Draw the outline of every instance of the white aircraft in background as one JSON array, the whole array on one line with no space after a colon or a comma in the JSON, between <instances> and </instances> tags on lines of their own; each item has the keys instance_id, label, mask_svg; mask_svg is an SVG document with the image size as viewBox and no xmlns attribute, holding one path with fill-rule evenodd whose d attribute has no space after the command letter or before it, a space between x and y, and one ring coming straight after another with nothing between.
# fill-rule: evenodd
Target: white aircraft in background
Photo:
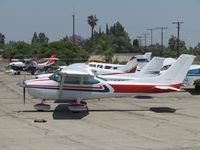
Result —
<instances>
[{"instance_id":1,"label":"white aircraft in background","mask_svg":"<svg viewBox=\"0 0 200 150\"><path fill-rule=\"evenodd\" d=\"M140 71L151 59L152 52L147 52L143 55L138 55L134 56L137 58L138 65L137 70Z\"/></svg>"},{"instance_id":2,"label":"white aircraft in background","mask_svg":"<svg viewBox=\"0 0 200 150\"><path fill-rule=\"evenodd\" d=\"M199 90L200 88L200 65L191 65L183 82L184 84L189 85L194 85L196 90ZM177 61L176 59L172 58L166 58L163 64L163 66L160 72L160 74L164 73L169 67Z\"/></svg>"},{"instance_id":3,"label":"white aircraft in background","mask_svg":"<svg viewBox=\"0 0 200 150\"><path fill-rule=\"evenodd\" d=\"M146 64L140 71L136 71L135 73L128 73L112 75L98 75L98 76L107 80L130 80L138 78L143 78L155 76L159 75L159 73L163 65L163 61L166 59L162 57L154 57L151 61Z\"/></svg>"},{"instance_id":4,"label":"white aircraft in background","mask_svg":"<svg viewBox=\"0 0 200 150\"><path fill-rule=\"evenodd\" d=\"M128 61L126 65L121 65L121 66L117 68L117 66L115 69L116 64L100 63L92 62L88 64L91 69L92 72L96 74L94 75L104 75L119 74L134 73L136 71L137 65L137 61L135 57L132 58ZM43 74L35 75L35 77L36 79L48 77L52 75L52 73L47 73L49 74ZM59 67L58 71L65 68L66 67L68 66L62 66L60 67Z\"/></svg>"},{"instance_id":5,"label":"white aircraft in background","mask_svg":"<svg viewBox=\"0 0 200 150\"><path fill-rule=\"evenodd\" d=\"M37 60L46 60L48 61L41 63L37 63L34 58L34 60L30 59L25 59L25 61L31 61L31 63L30 64L26 64L22 62L13 62L9 63L8 68L11 68L12 69L14 74L20 74L21 71L31 72L33 74L37 71L45 71L54 64L57 59L58 61L58 59L54 53L50 58L37 58Z\"/></svg>"},{"instance_id":6,"label":"white aircraft in background","mask_svg":"<svg viewBox=\"0 0 200 150\"><path fill-rule=\"evenodd\" d=\"M111 64L105 63L90 62L89 65L89 66L96 75L100 75L117 74L130 73L134 73L136 71L137 67L137 59L134 57L132 57L127 63L126 65Z\"/></svg>"},{"instance_id":7,"label":"white aircraft in background","mask_svg":"<svg viewBox=\"0 0 200 150\"><path fill-rule=\"evenodd\" d=\"M65 102L68 101L74 101L68 104L69 110L74 111L84 111L88 110L87 104L84 100L100 98L118 97L125 96L131 96L138 93L157 93L172 92L179 91L186 74L195 57L191 55L181 55L175 63L164 73L160 75L153 77L141 78L125 81L108 81L104 79L97 77L91 70L87 65L81 64L73 64L47 78L39 79L34 79L28 80L17 84L24 88L24 104L25 102L25 87L29 94L35 98L41 99L41 103L34 106L36 110L46 110L50 109L50 105L43 103L47 100L57 100Z\"/></svg>"}]
</instances>

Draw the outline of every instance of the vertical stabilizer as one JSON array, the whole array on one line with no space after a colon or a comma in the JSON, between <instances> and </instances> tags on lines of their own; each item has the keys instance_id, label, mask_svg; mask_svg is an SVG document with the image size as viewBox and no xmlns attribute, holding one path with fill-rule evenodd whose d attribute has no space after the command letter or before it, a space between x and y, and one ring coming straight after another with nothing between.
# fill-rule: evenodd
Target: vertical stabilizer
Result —
<instances>
[{"instance_id":1,"label":"vertical stabilizer","mask_svg":"<svg viewBox=\"0 0 200 150\"><path fill-rule=\"evenodd\" d=\"M191 65L195 57L195 56L192 55L182 54L177 60L166 72L161 75L156 77L157 82L160 83L168 83L172 84L177 83L182 83L184 79L185 78L189 68L190 68Z\"/></svg>"}]
</instances>

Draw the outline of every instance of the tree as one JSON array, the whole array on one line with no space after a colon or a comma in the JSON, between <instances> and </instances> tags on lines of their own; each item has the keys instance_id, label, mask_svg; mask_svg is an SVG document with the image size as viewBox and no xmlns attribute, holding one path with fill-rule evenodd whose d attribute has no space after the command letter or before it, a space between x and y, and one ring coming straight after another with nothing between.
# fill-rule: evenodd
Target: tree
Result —
<instances>
[{"instance_id":1,"label":"tree","mask_svg":"<svg viewBox=\"0 0 200 150\"><path fill-rule=\"evenodd\" d=\"M110 28L110 33L116 36L125 36L123 35L128 34L124 31L124 27L118 22L117 22L112 26Z\"/></svg>"},{"instance_id":2,"label":"tree","mask_svg":"<svg viewBox=\"0 0 200 150\"><path fill-rule=\"evenodd\" d=\"M40 42L39 41L39 40L36 32L34 32L32 39L32 44Z\"/></svg>"},{"instance_id":3,"label":"tree","mask_svg":"<svg viewBox=\"0 0 200 150\"><path fill-rule=\"evenodd\" d=\"M109 35L109 28L107 23L106 26L106 35Z\"/></svg>"},{"instance_id":4,"label":"tree","mask_svg":"<svg viewBox=\"0 0 200 150\"><path fill-rule=\"evenodd\" d=\"M45 34L46 33L39 33L38 37L39 41L39 43L48 43L49 39Z\"/></svg>"},{"instance_id":5,"label":"tree","mask_svg":"<svg viewBox=\"0 0 200 150\"><path fill-rule=\"evenodd\" d=\"M1 32L0 34L0 48L4 48L5 42L5 37Z\"/></svg>"},{"instance_id":6,"label":"tree","mask_svg":"<svg viewBox=\"0 0 200 150\"><path fill-rule=\"evenodd\" d=\"M139 47L139 43L138 39L134 39L133 42L133 47L138 48Z\"/></svg>"},{"instance_id":7,"label":"tree","mask_svg":"<svg viewBox=\"0 0 200 150\"><path fill-rule=\"evenodd\" d=\"M91 39L93 39L94 26L95 27L96 26L98 19L96 16L97 15L90 15L89 17L88 15L88 20L87 20L89 25L91 26Z\"/></svg>"},{"instance_id":8,"label":"tree","mask_svg":"<svg viewBox=\"0 0 200 150\"><path fill-rule=\"evenodd\" d=\"M175 36L171 36L171 37L168 42L169 46L169 49L173 51L176 51L177 49L178 43L177 45L178 41L178 40ZM184 41L179 40L179 46L180 50L186 50L187 49L186 45Z\"/></svg>"}]
</instances>

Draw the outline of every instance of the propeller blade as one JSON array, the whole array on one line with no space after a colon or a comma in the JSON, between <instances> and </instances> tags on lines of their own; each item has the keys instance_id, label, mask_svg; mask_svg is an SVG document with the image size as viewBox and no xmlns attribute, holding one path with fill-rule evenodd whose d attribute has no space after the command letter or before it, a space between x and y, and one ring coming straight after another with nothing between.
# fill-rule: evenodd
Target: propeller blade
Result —
<instances>
[{"instance_id":1,"label":"propeller blade","mask_svg":"<svg viewBox=\"0 0 200 150\"><path fill-rule=\"evenodd\" d=\"M24 75L23 86L23 104L25 104L25 87L26 89L25 81L25 77Z\"/></svg>"},{"instance_id":2,"label":"propeller blade","mask_svg":"<svg viewBox=\"0 0 200 150\"><path fill-rule=\"evenodd\" d=\"M25 104L25 87L23 87L23 104Z\"/></svg>"}]
</instances>

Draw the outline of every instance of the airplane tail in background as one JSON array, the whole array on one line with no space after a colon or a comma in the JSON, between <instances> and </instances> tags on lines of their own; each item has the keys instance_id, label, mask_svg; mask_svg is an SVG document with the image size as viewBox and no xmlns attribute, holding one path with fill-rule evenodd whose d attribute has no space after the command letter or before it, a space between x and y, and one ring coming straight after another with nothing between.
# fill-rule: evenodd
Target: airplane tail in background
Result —
<instances>
[{"instance_id":1,"label":"airplane tail in background","mask_svg":"<svg viewBox=\"0 0 200 150\"><path fill-rule=\"evenodd\" d=\"M144 58L146 58L149 62L151 59L152 52L147 52L144 54Z\"/></svg>"},{"instance_id":2,"label":"airplane tail in background","mask_svg":"<svg viewBox=\"0 0 200 150\"><path fill-rule=\"evenodd\" d=\"M127 73L134 73L136 71L137 67L137 61L136 57L132 57L127 63L121 70L122 72Z\"/></svg>"},{"instance_id":3,"label":"airplane tail in background","mask_svg":"<svg viewBox=\"0 0 200 150\"><path fill-rule=\"evenodd\" d=\"M148 73L153 74L157 74L159 73L161 68L162 68L163 63L165 59L166 58L160 57L153 57L153 59L142 68L138 73L139 74L150 74Z\"/></svg>"},{"instance_id":4,"label":"airplane tail in background","mask_svg":"<svg viewBox=\"0 0 200 150\"><path fill-rule=\"evenodd\" d=\"M155 78L157 81L157 83L162 83L166 84L164 83L170 84L183 83L183 81L185 78L189 68L190 68L191 65L195 57L195 56L192 55L182 54L177 60L166 72L159 76L155 77Z\"/></svg>"},{"instance_id":5,"label":"airplane tail in background","mask_svg":"<svg viewBox=\"0 0 200 150\"><path fill-rule=\"evenodd\" d=\"M56 59L52 59L52 61L51 58L56 58L57 57L56 54L52 54L50 58L50 60L47 61L46 65L48 66L53 64L54 62L55 64Z\"/></svg>"}]
</instances>

